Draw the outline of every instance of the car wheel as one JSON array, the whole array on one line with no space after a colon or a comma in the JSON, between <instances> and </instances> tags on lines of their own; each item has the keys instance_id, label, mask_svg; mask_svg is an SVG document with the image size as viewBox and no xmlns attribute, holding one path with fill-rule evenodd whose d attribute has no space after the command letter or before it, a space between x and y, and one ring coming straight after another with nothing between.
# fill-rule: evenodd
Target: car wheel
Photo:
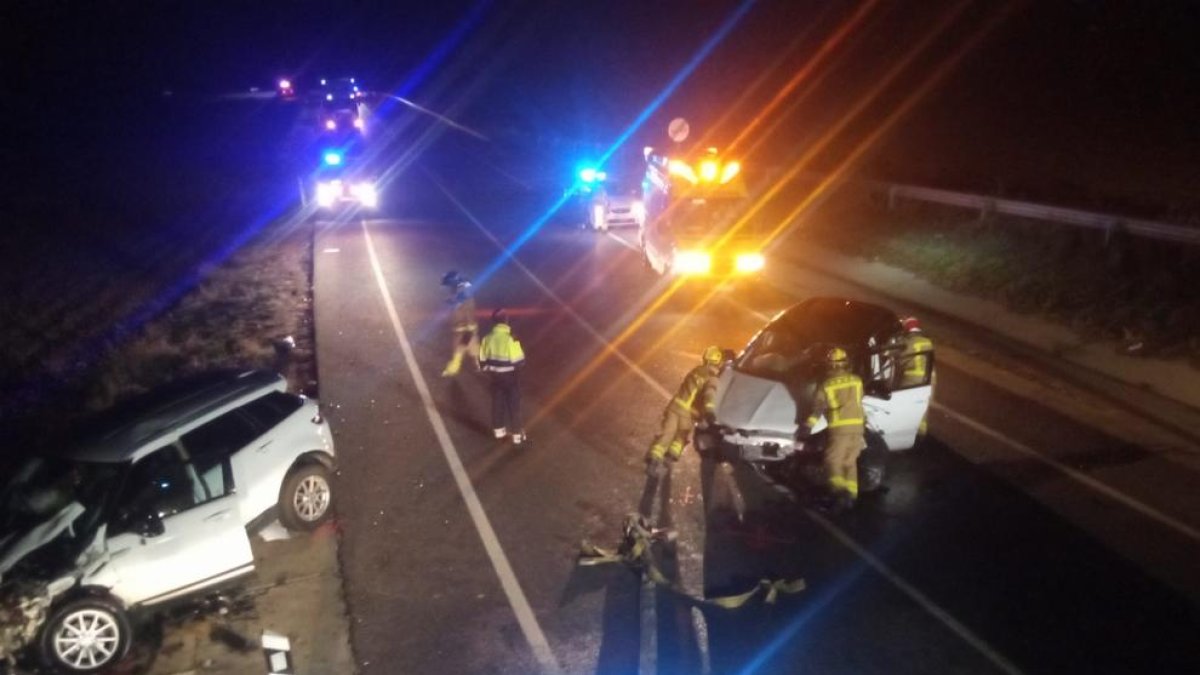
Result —
<instances>
[{"instance_id":1,"label":"car wheel","mask_svg":"<svg viewBox=\"0 0 1200 675\"><path fill-rule=\"evenodd\" d=\"M53 612L43 628L39 645L41 658L53 671L63 673L94 673L108 668L124 657L130 645L132 629L125 613L112 601L97 597L85 597L68 602Z\"/></svg>"},{"instance_id":2,"label":"car wheel","mask_svg":"<svg viewBox=\"0 0 1200 675\"><path fill-rule=\"evenodd\" d=\"M881 438L868 434L867 441L867 447L860 455L857 462L858 468L858 477L859 489L861 493L868 493L876 491L882 486L886 473L886 465L888 457L888 451Z\"/></svg>"},{"instance_id":3,"label":"car wheel","mask_svg":"<svg viewBox=\"0 0 1200 675\"><path fill-rule=\"evenodd\" d=\"M333 491L328 468L318 463L299 465L290 472L284 482L281 492L279 505L281 522L289 529L310 531L315 529L331 516Z\"/></svg>"}]
</instances>

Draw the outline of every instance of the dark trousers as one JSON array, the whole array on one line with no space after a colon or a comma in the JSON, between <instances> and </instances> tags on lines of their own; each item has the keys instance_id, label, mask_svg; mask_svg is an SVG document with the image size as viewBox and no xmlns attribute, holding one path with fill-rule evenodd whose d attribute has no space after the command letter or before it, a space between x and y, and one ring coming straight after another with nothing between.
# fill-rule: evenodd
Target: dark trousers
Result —
<instances>
[{"instance_id":1,"label":"dark trousers","mask_svg":"<svg viewBox=\"0 0 1200 675\"><path fill-rule=\"evenodd\" d=\"M518 376L515 371L505 373L491 373L490 378L492 397L492 416L494 429L506 428L511 433L516 434L523 433L520 412L520 392Z\"/></svg>"}]
</instances>

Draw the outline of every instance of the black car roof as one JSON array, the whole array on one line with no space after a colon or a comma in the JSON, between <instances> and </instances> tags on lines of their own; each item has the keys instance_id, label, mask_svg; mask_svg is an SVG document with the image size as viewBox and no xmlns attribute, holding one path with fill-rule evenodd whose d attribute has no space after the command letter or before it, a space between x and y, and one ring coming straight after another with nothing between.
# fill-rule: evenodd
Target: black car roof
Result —
<instances>
[{"instance_id":1,"label":"black car roof","mask_svg":"<svg viewBox=\"0 0 1200 675\"><path fill-rule=\"evenodd\" d=\"M807 299L785 311L771 322L771 327L785 330L799 338L802 343L838 345L848 349L857 349L867 345L872 337L878 341L890 336L899 330L899 319L893 312L880 306L860 301L831 297L817 297Z\"/></svg>"},{"instance_id":2,"label":"black car roof","mask_svg":"<svg viewBox=\"0 0 1200 675\"><path fill-rule=\"evenodd\" d=\"M167 384L123 402L97 415L81 427L69 456L78 460L105 462L127 461L137 449L182 427L238 398L262 389L278 387L285 379L280 374L264 370L237 371L221 370L206 373Z\"/></svg>"}]
</instances>

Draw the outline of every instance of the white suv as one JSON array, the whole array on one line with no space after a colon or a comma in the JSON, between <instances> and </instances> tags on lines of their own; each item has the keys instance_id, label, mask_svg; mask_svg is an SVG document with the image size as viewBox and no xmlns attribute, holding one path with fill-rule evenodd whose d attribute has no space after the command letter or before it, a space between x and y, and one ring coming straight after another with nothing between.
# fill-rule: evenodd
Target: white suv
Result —
<instances>
[{"instance_id":1,"label":"white suv","mask_svg":"<svg viewBox=\"0 0 1200 675\"><path fill-rule=\"evenodd\" d=\"M32 644L45 664L61 672L85 673L99 671L122 659L132 641L130 614L160 608L164 603L211 591L254 570L248 531L279 518L290 529L312 530L332 515L334 449L330 432L314 400L287 393L284 377L265 371L211 373L148 393L99 417L68 453L31 458L8 481L0 496L0 663L14 661L17 652Z\"/></svg>"}]
</instances>

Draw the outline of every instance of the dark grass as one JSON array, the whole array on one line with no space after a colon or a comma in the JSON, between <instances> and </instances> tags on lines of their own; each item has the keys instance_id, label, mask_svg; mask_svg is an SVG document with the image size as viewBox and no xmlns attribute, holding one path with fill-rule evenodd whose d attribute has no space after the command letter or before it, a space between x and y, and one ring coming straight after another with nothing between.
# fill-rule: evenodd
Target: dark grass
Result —
<instances>
[{"instance_id":1,"label":"dark grass","mask_svg":"<svg viewBox=\"0 0 1200 675\"><path fill-rule=\"evenodd\" d=\"M1119 341L1135 352L1146 355L1186 358L1200 368L1200 252L1197 248L1064 225L1002 216L979 217L979 213L927 204L898 203L889 208L885 200L848 187L821 205L819 215L806 219L802 231L839 250L905 268L943 287L1000 302L1014 310L1063 322L1084 335Z\"/></svg>"}]
</instances>

